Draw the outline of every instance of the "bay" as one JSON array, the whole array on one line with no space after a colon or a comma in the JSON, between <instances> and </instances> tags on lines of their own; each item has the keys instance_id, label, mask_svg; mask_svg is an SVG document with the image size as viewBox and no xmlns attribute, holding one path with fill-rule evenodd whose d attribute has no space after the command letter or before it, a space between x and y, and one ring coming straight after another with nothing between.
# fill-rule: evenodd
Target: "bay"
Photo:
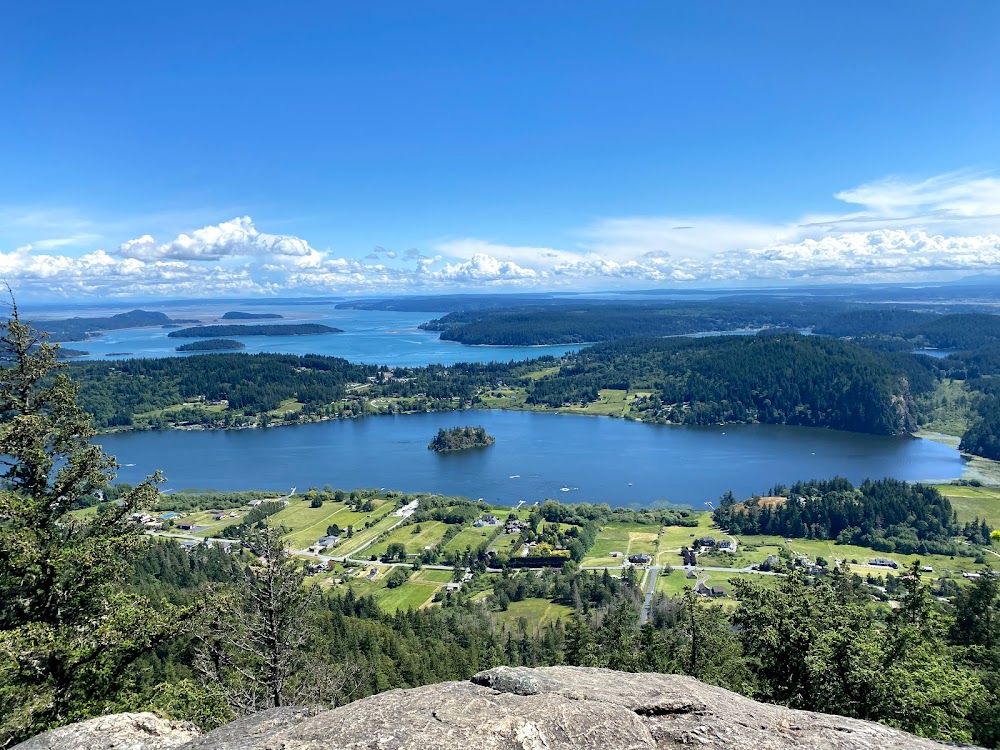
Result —
<instances>
[{"instance_id":1,"label":"bay","mask_svg":"<svg viewBox=\"0 0 1000 750\"><path fill-rule=\"evenodd\" d=\"M568 352L579 350L582 346L469 346L439 339L439 332L420 330L417 326L445 313L378 311L336 309L330 304L299 304L291 308L235 305L231 302L221 303L201 303L187 307L174 306L166 310L172 318L191 318L212 324L249 322L221 320L227 310L248 309L285 315L283 319L251 322L278 325L289 323L318 323L342 329L344 333L292 336L228 336L245 344L244 353L309 354L340 357L359 363L406 367L465 362L504 362L528 359L546 355L560 356ZM170 329L156 327L108 331L85 341L63 343L65 347L88 353L75 361L102 359L156 358L175 356L198 356L199 353L178 353L175 347L198 339L169 338ZM111 314L122 310L101 310L90 314ZM70 317L68 310L60 317Z\"/></svg>"},{"instance_id":2,"label":"bay","mask_svg":"<svg viewBox=\"0 0 1000 750\"><path fill-rule=\"evenodd\" d=\"M652 425L609 418L508 411L470 411L373 417L274 428L231 431L169 431L112 434L97 440L123 464L118 479L135 483L158 468L168 477L163 489L281 490L327 485L346 489L366 487L460 495L506 505L552 498L565 502L603 502L615 506L635 507L666 503L703 509L728 489L742 497L767 491L773 484L844 476L854 482L889 476L905 480L949 480L961 476L965 461L953 447L911 437L884 437L821 429L768 425L734 425L705 427ZM497 439L494 446L455 453L436 454L426 447L439 428L480 424Z\"/></svg>"}]
</instances>

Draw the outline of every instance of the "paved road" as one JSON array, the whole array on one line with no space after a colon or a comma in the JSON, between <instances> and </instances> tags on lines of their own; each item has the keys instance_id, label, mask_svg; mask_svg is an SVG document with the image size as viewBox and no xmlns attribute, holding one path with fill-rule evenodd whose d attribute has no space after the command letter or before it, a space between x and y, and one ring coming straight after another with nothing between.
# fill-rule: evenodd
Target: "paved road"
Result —
<instances>
[{"instance_id":1,"label":"paved road","mask_svg":"<svg viewBox=\"0 0 1000 750\"><path fill-rule=\"evenodd\" d=\"M640 625L644 625L649 619L651 608L651 603L653 595L655 591L655 585L660 573L660 566L653 566L648 568L647 575L648 580L645 599L640 614Z\"/></svg>"}]
</instances>

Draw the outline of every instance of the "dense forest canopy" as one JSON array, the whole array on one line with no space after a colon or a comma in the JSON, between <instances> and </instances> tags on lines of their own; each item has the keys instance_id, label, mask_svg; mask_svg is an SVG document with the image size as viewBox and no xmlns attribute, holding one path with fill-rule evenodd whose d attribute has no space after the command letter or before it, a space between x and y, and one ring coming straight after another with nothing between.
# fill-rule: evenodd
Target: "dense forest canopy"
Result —
<instances>
[{"instance_id":1,"label":"dense forest canopy","mask_svg":"<svg viewBox=\"0 0 1000 750\"><path fill-rule=\"evenodd\" d=\"M709 338L627 339L598 345L578 353L556 374L535 380L529 388L528 401L556 406L567 402L594 401L600 389L611 388L649 393L638 407L648 419L693 424L752 421L817 426L880 434L896 434L911 431L915 425L911 378L885 356L835 339L789 335L713 337ZM919 388L930 386L930 377L919 384Z\"/></svg>"},{"instance_id":2,"label":"dense forest canopy","mask_svg":"<svg viewBox=\"0 0 1000 750\"><path fill-rule=\"evenodd\" d=\"M427 447L436 452L447 452L487 446L491 445L495 442L495 438L487 433L484 427L467 427L441 428Z\"/></svg>"},{"instance_id":3,"label":"dense forest canopy","mask_svg":"<svg viewBox=\"0 0 1000 750\"><path fill-rule=\"evenodd\" d=\"M524 345L592 343L636 336L671 336L744 329L810 329L822 335L863 340L884 348L886 339L897 341L900 349L930 348L971 349L1000 341L1000 316L984 313L967 313L915 311L903 305L867 305L832 299L739 296L707 301L666 301L548 300L527 305L465 307L424 324L422 328L441 332L441 338L467 344Z\"/></svg>"},{"instance_id":4,"label":"dense forest canopy","mask_svg":"<svg viewBox=\"0 0 1000 750\"><path fill-rule=\"evenodd\" d=\"M175 347L177 352L215 351L240 350L246 348L246 345L241 342L230 339L206 339L192 342Z\"/></svg>"},{"instance_id":5,"label":"dense forest canopy","mask_svg":"<svg viewBox=\"0 0 1000 750\"><path fill-rule=\"evenodd\" d=\"M306 405L306 415L353 398L361 414L374 396L409 400L425 409L474 405L480 393L504 381L525 389L527 405L558 407L565 403L594 401L601 389L623 389L643 394L635 407L641 419L677 423L758 422L821 426L880 434L904 433L915 427L912 394L930 387L933 380L926 366L907 354L903 359L835 340L793 335L622 340L592 347L558 361L551 358L514 364L465 364L388 370L329 357L264 354L85 363L72 366L73 377L81 384L81 399L99 427L130 426L137 416L168 407L200 401L225 403L225 414L258 414L276 409L289 398ZM546 370L544 377L528 377L533 370Z\"/></svg>"},{"instance_id":6,"label":"dense forest canopy","mask_svg":"<svg viewBox=\"0 0 1000 750\"><path fill-rule=\"evenodd\" d=\"M835 540L839 543L861 545L881 551L911 554L957 554L961 550L954 538L965 535L977 544L990 544L990 528L984 523L968 528L957 523L951 503L935 488L888 479L864 482L856 488L846 479L839 478L826 481L799 482L792 486L772 488L765 502L756 497L737 504L731 496L725 497L714 515L715 522L735 534L762 534L786 537Z\"/></svg>"}]
</instances>

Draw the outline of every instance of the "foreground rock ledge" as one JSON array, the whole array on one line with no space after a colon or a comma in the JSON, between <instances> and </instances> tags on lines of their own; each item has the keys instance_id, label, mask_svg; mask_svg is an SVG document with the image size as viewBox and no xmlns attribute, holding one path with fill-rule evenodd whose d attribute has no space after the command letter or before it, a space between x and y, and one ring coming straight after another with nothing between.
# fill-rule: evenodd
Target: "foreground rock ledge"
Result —
<instances>
[{"instance_id":1,"label":"foreground rock ledge","mask_svg":"<svg viewBox=\"0 0 1000 750\"><path fill-rule=\"evenodd\" d=\"M412 689L388 691L331 711L314 708L278 708L247 717L193 739L190 726L156 719L148 714L126 714L93 720L49 732L19 745L15 750L265 750L550 750L569 748L620 750L715 748L761 750L800 748L814 750L916 750L946 746L873 723L762 704L682 675L630 674L594 668L556 667L534 669L501 667L478 674L470 682L452 682Z\"/></svg>"}]
</instances>

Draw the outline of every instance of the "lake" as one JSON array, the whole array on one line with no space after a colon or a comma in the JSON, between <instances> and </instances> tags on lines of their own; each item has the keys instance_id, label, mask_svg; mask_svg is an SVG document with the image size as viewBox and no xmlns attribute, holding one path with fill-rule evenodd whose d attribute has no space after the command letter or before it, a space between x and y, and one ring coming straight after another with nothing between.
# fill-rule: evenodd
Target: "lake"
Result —
<instances>
[{"instance_id":1,"label":"lake","mask_svg":"<svg viewBox=\"0 0 1000 750\"><path fill-rule=\"evenodd\" d=\"M135 483L157 468L166 474L165 491L190 488L228 490L308 488L327 484L344 489L371 487L461 495L509 505L552 498L567 502L606 502L617 507L666 503L701 508L731 488L740 498L765 491L774 484L844 475L852 481L889 476L907 480L949 480L961 476L965 462L954 448L927 440L865 435L821 429L767 425L735 425L704 427L651 425L609 418L501 411L469 411L372 417L275 428L234 431L176 431L125 433L100 437L98 441L123 464L118 479ZM497 441L492 447L439 455L426 447L439 428L481 424Z\"/></svg>"},{"instance_id":2,"label":"lake","mask_svg":"<svg viewBox=\"0 0 1000 750\"><path fill-rule=\"evenodd\" d=\"M470 346L439 339L439 333L420 330L417 326L445 313L378 311L335 309L330 303L298 304L287 308L278 306L238 305L230 301L223 303L202 303L189 307L147 306L151 309L163 309L172 319L193 318L208 323L244 323L219 319L227 310L246 310L279 313L286 317L281 320L250 321L266 324L299 323L303 322L318 323L342 329L343 333L295 336L228 336L244 343L246 353L314 354L341 357L352 362L407 367L464 362L481 362L522 360L547 355L558 356L582 348L577 346L502 347ZM157 327L108 331L88 341L62 343L64 347L88 352L88 356L75 360L146 358L198 355L176 353L176 346L198 340L168 337L170 330ZM123 310L87 311L90 315L109 314ZM77 310L48 317L71 317L81 313Z\"/></svg>"}]
</instances>

